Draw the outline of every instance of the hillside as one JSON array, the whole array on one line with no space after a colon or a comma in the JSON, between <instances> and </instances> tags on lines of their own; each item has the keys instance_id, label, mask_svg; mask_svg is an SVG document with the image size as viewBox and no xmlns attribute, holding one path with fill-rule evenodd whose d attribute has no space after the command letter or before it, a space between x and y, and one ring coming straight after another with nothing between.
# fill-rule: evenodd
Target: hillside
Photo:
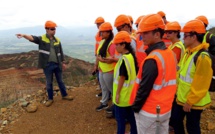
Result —
<instances>
[{"instance_id":1,"label":"hillside","mask_svg":"<svg viewBox=\"0 0 215 134\"><path fill-rule=\"evenodd\" d=\"M29 94L34 91L36 91L40 88L44 88L45 86L45 77L43 73L43 70L37 68L38 60L38 51L29 51L31 52L27 52L12 54L8 54L0 55L0 81L1 79L0 88L0 106L4 104L4 105L13 101L27 94ZM68 61L67 68L63 73L63 79L65 83L66 86L78 86L90 80L93 67L91 63L65 56L67 63ZM58 86L57 85L54 78L54 86Z\"/></svg>"}]
</instances>

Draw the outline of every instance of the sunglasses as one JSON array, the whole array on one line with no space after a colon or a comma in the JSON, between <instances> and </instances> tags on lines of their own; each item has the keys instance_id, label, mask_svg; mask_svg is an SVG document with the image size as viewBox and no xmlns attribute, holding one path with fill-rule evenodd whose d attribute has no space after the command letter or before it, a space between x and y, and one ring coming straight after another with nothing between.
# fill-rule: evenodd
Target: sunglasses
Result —
<instances>
[{"instance_id":1,"label":"sunglasses","mask_svg":"<svg viewBox=\"0 0 215 134\"><path fill-rule=\"evenodd\" d=\"M116 28L118 30L116 31L121 31L122 29L125 25L122 25Z\"/></svg>"},{"instance_id":2,"label":"sunglasses","mask_svg":"<svg viewBox=\"0 0 215 134\"><path fill-rule=\"evenodd\" d=\"M190 35L185 35L184 33L184 38L186 38L190 36L193 36L189 34Z\"/></svg>"},{"instance_id":3,"label":"sunglasses","mask_svg":"<svg viewBox=\"0 0 215 134\"><path fill-rule=\"evenodd\" d=\"M166 34L171 34L175 31L165 31Z\"/></svg>"},{"instance_id":4,"label":"sunglasses","mask_svg":"<svg viewBox=\"0 0 215 134\"><path fill-rule=\"evenodd\" d=\"M55 31L57 29L55 28L45 28L48 30Z\"/></svg>"}]
</instances>

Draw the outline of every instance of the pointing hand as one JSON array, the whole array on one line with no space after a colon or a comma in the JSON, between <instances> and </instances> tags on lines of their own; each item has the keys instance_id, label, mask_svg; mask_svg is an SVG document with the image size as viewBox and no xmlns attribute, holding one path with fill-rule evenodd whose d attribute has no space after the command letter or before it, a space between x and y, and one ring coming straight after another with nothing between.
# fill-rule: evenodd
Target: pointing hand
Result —
<instances>
[{"instance_id":1,"label":"pointing hand","mask_svg":"<svg viewBox=\"0 0 215 134\"><path fill-rule=\"evenodd\" d=\"M17 38L19 38L19 39L23 37L23 34L16 34Z\"/></svg>"}]
</instances>

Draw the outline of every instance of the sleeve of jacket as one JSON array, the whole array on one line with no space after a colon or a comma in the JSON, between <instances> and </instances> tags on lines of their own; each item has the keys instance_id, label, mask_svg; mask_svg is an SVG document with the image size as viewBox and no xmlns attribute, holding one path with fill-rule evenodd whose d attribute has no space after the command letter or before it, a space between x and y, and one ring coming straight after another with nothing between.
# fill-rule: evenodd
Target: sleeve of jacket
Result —
<instances>
[{"instance_id":1,"label":"sleeve of jacket","mask_svg":"<svg viewBox=\"0 0 215 134\"><path fill-rule=\"evenodd\" d=\"M64 56L64 55L61 43L60 44L60 49L61 57L61 61L65 61Z\"/></svg>"},{"instance_id":2,"label":"sleeve of jacket","mask_svg":"<svg viewBox=\"0 0 215 134\"><path fill-rule=\"evenodd\" d=\"M135 113L137 113L139 112L146 101L153 87L153 85L158 75L158 70L156 62L154 59L150 59L146 60L143 66L142 71L143 69L142 74L142 79L139 85L139 88L134 102L132 106L132 108Z\"/></svg>"},{"instance_id":3,"label":"sleeve of jacket","mask_svg":"<svg viewBox=\"0 0 215 134\"><path fill-rule=\"evenodd\" d=\"M29 41L39 45L41 41L41 36L37 36L31 35L33 37L33 41Z\"/></svg>"}]
</instances>

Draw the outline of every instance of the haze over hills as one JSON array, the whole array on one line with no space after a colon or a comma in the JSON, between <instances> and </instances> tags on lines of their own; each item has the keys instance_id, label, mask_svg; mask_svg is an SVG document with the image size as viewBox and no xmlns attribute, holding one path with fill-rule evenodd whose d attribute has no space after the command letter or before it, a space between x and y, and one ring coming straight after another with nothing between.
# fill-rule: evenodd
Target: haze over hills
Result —
<instances>
[{"instance_id":1,"label":"haze over hills","mask_svg":"<svg viewBox=\"0 0 215 134\"><path fill-rule=\"evenodd\" d=\"M94 52L95 35L98 30L96 26L94 25L95 26L81 27L63 27L61 26L57 27L56 36L60 38L63 46L64 53L69 56L87 61L91 62L92 63L95 61ZM24 39L17 39L15 35L17 33L21 33L40 36L44 34L45 33L44 26L40 25L41 26L29 27L21 28L5 30L1 30L0 33L0 54L7 54L23 52L27 52L32 50L36 50L38 49L37 45L28 41ZM208 29L209 29L215 26L215 19L211 19L210 21L209 19L209 24ZM114 33L116 33L116 29L114 27ZM181 23L181 27L182 26L186 23ZM137 28L134 25L133 28ZM182 36L181 40L183 38L183 34Z\"/></svg>"},{"instance_id":2,"label":"haze over hills","mask_svg":"<svg viewBox=\"0 0 215 134\"><path fill-rule=\"evenodd\" d=\"M57 26L56 36L59 37L63 46L64 53L69 56L87 61L93 62L94 58L94 46L95 38L94 38L96 31L97 33L97 28L95 27L85 27L67 28L59 26L58 28ZM33 27L30 27L14 29L0 31L0 46L1 46L0 50L0 54L7 54L23 52L27 52L33 50L37 50L38 46L35 44L28 41L24 39L17 39L15 35L16 33L20 33L39 36L45 34L45 30L44 30L43 26L37 26Z\"/></svg>"}]
</instances>

